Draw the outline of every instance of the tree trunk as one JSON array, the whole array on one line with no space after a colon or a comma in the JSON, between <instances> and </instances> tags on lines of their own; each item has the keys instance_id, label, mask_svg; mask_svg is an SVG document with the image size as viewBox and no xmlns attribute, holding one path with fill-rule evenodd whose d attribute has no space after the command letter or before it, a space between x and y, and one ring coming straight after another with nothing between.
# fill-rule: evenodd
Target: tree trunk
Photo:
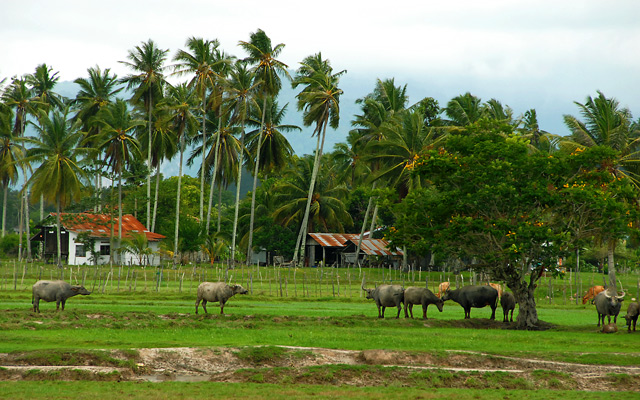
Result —
<instances>
[{"instance_id":1,"label":"tree trunk","mask_svg":"<svg viewBox=\"0 0 640 400\"><path fill-rule=\"evenodd\" d=\"M359 254L361 249L361 245L366 227L368 217L373 203L374 197L370 196L365 214L364 219L358 241L356 252L356 256L355 261L357 266L360 267L361 265L359 261ZM377 181L372 184L372 189L375 189Z\"/></svg>"},{"instance_id":2,"label":"tree trunk","mask_svg":"<svg viewBox=\"0 0 640 400\"><path fill-rule=\"evenodd\" d=\"M245 120L243 116L241 136L240 151L238 162L238 179L236 187L236 198L234 216L234 221L232 235L231 258L231 267L234 268L235 266L235 261L236 239L239 212L240 190L242 174L242 167L244 155L245 126Z\"/></svg>"},{"instance_id":3,"label":"tree trunk","mask_svg":"<svg viewBox=\"0 0 640 400\"><path fill-rule=\"evenodd\" d=\"M155 197L154 201L153 214L151 227L150 231L155 232L156 219L157 215L158 198L159 194L160 176L160 163L158 163L156 171L156 178Z\"/></svg>"},{"instance_id":4,"label":"tree trunk","mask_svg":"<svg viewBox=\"0 0 640 400\"><path fill-rule=\"evenodd\" d=\"M146 221L146 227L149 231L151 227L151 178L152 168L151 164L152 156L152 97L151 86L149 89L148 124L148 155L147 166L148 170L147 181L147 198Z\"/></svg>"},{"instance_id":5,"label":"tree trunk","mask_svg":"<svg viewBox=\"0 0 640 400\"><path fill-rule=\"evenodd\" d=\"M250 265L252 261L252 248L253 232L255 217L255 206L256 192L260 158L264 128L267 100L266 92L264 93L263 106L261 121L261 125L255 163L253 182L252 197L250 218L249 235L248 241L247 260L246 264Z\"/></svg>"},{"instance_id":6,"label":"tree trunk","mask_svg":"<svg viewBox=\"0 0 640 400\"><path fill-rule=\"evenodd\" d=\"M206 88L202 95L202 153L201 178L200 198L199 217L199 221L202 222L204 214L204 192L205 174L206 152L206 98L205 100Z\"/></svg>"},{"instance_id":7,"label":"tree trunk","mask_svg":"<svg viewBox=\"0 0 640 400\"><path fill-rule=\"evenodd\" d=\"M59 196L56 200L56 213L57 213L56 217L57 233L56 231L57 241L57 264L58 268L62 268L61 253L61 217L60 213L61 213L60 201Z\"/></svg>"},{"instance_id":8,"label":"tree trunk","mask_svg":"<svg viewBox=\"0 0 640 400\"><path fill-rule=\"evenodd\" d=\"M27 238L25 246L27 260L31 260L31 247L29 242L30 230L30 221L29 198L29 192L25 190L25 231L27 235Z\"/></svg>"},{"instance_id":9,"label":"tree trunk","mask_svg":"<svg viewBox=\"0 0 640 400\"><path fill-rule=\"evenodd\" d=\"M293 261L296 266L299 261L298 256L299 248L300 250L300 260L304 263L305 240L310 209L317 173L317 171L322 153L324 142L324 132L321 141L319 129L317 129L318 139L317 137L316 153L314 161L314 165L308 193L305 211L301 225L294 252ZM327 121L325 121L324 130L326 133L326 125Z\"/></svg>"},{"instance_id":10,"label":"tree trunk","mask_svg":"<svg viewBox=\"0 0 640 400\"><path fill-rule=\"evenodd\" d=\"M178 185L176 199L176 216L175 220L174 241L173 267L176 267L177 265L179 230L179 213L180 207L181 189L182 171L183 165L184 143L184 133L180 138L180 155L179 166Z\"/></svg>"},{"instance_id":11,"label":"tree trunk","mask_svg":"<svg viewBox=\"0 0 640 400\"><path fill-rule=\"evenodd\" d=\"M9 184L7 183L4 187L3 205L2 220L2 238L6 237L5 236L6 228L5 230L6 224L6 214L7 206L8 190Z\"/></svg>"},{"instance_id":12,"label":"tree trunk","mask_svg":"<svg viewBox=\"0 0 640 400\"><path fill-rule=\"evenodd\" d=\"M608 243L607 252L607 263L608 269L609 287L613 288L614 295L617 292L616 277L616 271L614 259L614 255L616 246L616 241L611 239Z\"/></svg>"},{"instance_id":13,"label":"tree trunk","mask_svg":"<svg viewBox=\"0 0 640 400\"><path fill-rule=\"evenodd\" d=\"M539 323L536 306L534 294L537 279L536 278L537 272L535 270L531 272L529 285L524 280L517 278L514 280L508 280L506 283L513 293L519 308L516 324L517 329L521 329L534 330L539 329L538 324Z\"/></svg>"},{"instance_id":14,"label":"tree trunk","mask_svg":"<svg viewBox=\"0 0 640 400\"><path fill-rule=\"evenodd\" d=\"M221 212L222 192L222 185L219 185L218 195L217 212L217 233L219 233L221 229Z\"/></svg>"},{"instance_id":15,"label":"tree trunk","mask_svg":"<svg viewBox=\"0 0 640 400\"><path fill-rule=\"evenodd\" d=\"M218 119L218 135L216 139L214 150L214 166L212 174L212 179L209 196L207 216L206 223L206 229L207 235L209 231L211 214L212 204L214 189L216 181L219 159L219 145L221 137L222 131L222 117L219 112ZM218 228L219 231L219 225Z\"/></svg>"},{"instance_id":16,"label":"tree trunk","mask_svg":"<svg viewBox=\"0 0 640 400\"><path fill-rule=\"evenodd\" d=\"M118 177L118 219L119 223L118 234L118 241L117 245L118 251L118 263L122 265L122 252L121 254L122 248L122 187L121 183L122 179L122 172L120 169Z\"/></svg>"}]
</instances>

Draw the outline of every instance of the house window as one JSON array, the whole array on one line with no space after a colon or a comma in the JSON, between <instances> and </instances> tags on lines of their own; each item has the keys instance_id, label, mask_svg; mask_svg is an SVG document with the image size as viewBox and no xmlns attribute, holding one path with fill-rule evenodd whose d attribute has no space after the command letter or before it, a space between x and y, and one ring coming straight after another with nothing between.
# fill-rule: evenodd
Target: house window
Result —
<instances>
[{"instance_id":1,"label":"house window","mask_svg":"<svg viewBox=\"0 0 640 400\"><path fill-rule=\"evenodd\" d=\"M80 244L78 244L77 243L75 253L76 251L76 257L86 257L86 251L84 245Z\"/></svg>"},{"instance_id":2,"label":"house window","mask_svg":"<svg viewBox=\"0 0 640 400\"><path fill-rule=\"evenodd\" d=\"M105 256L111 255L110 254L110 245L108 244L101 244L100 247L100 255Z\"/></svg>"}]
</instances>

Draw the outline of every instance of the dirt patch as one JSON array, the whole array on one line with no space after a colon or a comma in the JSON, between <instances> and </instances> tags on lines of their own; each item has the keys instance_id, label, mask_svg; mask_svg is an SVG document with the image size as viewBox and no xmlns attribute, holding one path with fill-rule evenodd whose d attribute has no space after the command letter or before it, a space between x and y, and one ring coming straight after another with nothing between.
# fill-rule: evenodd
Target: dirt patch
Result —
<instances>
[{"instance_id":1,"label":"dirt patch","mask_svg":"<svg viewBox=\"0 0 640 400\"><path fill-rule=\"evenodd\" d=\"M490 355L476 352L456 351L433 353L374 350L357 351L317 348L262 346L243 348L156 348L132 350L127 352L102 350L59 353L51 352L44 354L35 352L0 354L0 380L72 380L201 381L243 382L290 384L296 383L371 386L395 384L430 387L460 387L522 389L534 390L539 388L558 389L618 391L640 391L640 367L592 365Z\"/></svg>"}]
</instances>

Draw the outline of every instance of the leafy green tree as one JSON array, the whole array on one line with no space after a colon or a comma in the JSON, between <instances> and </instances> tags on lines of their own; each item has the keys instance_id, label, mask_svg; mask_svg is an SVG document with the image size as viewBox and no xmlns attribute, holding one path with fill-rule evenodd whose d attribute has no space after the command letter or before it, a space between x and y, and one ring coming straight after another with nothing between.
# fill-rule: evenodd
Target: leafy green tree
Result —
<instances>
[{"instance_id":1,"label":"leafy green tree","mask_svg":"<svg viewBox=\"0 0 640 400\"><path fill-rule=\"evenodd\" d=\"M135 255L138 259L138 265L144 265L145 261L149 256L153 254L153 250L149 247L148 243L148 239L144 232L137 233L135 232L131 232L129 237L125 238L122 243L122 251L130 253Z\"/></svg>"},{"instance_id":2,"label":"leafy green tree","mask_svg":"<svg viewBox=\"0 0 640 400\"><path fill-rule=\"evenodd\" d=\"M134 105L142 101L147 112L148 143L147 164L148 169L147 184L147 208L146 215L147 217L146 226L149 230L151 226L151 174L152 168L151 164L152 158L152 118L154 106L164 96L164 87L166 84L164 73L165 68L164 64L167 57L168 50L164 50L157 47L156 43L150 39L129 51L127 57L130 61L120 61L135 72L124 77L120 81L126 84L127 89L133 89L134 93L131 101Z\"/></svg>"},{"instance_id":3,"label":"leafy green tree","mask_svg":"<svg viewBox=\"0 0 640 400\"><path fill-rule=\"evenodd\" d=\"M289 74L287 70L288 66L277 59L285 45L281 43L272 48L271 39L259 28L256 32L251 34L248 42L244 41L240 41L240 46L250 55L244 60L254 66L255 79L258 85L263 102L261 110L262 114L255 155L254 171L248 244L247 265L252 262L252 253L253 231L255 215L255 197L262 150L264 133L266 129L265 120L268 111L267 104L268 100L274 101L282 86L280 75L290 78ZM281 154L272 152L272 156Z\"/></svg>"},{"instance_id":4,"label":"leafy green tree","mask_svg":"<svg viewBox=\"0 0 640 400\"><path fill-rule=\"evenodd\" d=\"M304 260L305 239L309 222L309 214L311 210L312 197L320 166L326 134L326 129L329 124L335 130L339 125L340 97L343 92L338 86L340 78L347 70L334 73L329 61L322 59L321 53L304 58L292 83L293 87L304 86L297 96L298 111L303 111L303 125L308 126L316 124L312 136L317 136L315 157L312 175L309 184L306 207L300 227L294 257L294 263L298 263L298 248L300 248L300 259Z\"/></svg>"},{"instance_id":5,"label":"leafy green tree","mask_svg":"<svg viewBox=\"0 0 640 400\"><path fill-rule=\"evenodd\" d=\"M61 233L61 213L65 206L81 197L85 189L83 182L87 177L78 163L78 159L84 155L88 154L88 149L78 146L83 135L80 130L80 124L71 122L68 107L61 111L55 110L50 115L44 111L40 111L38 124L35 125L39 138L30 138L26 140L30 147L26 158L26 162L40 162L39 166L33 173L28 182L31 187L32 192L37 198L41 196L48 202L55 203L56 207L57 239L57 265L62 268L60 231Z\"/></svg>"}]
</instances>

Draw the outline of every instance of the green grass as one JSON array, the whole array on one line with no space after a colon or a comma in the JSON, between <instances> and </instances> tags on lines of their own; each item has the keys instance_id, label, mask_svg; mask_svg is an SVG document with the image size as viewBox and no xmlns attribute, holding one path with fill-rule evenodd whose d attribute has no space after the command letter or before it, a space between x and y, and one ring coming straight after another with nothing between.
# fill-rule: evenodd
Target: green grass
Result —
<instances>
[{"instance_id":1,"label":"green grass","mask_svg":"<svg viewBox=\"0 0 640 400\"><path fill-rule=\"evenodd\" d=\"M266 399L294 398L299 399L333 399L337 398L356 399L366 398L371 399L428 399L489 400L504 399L541 400L557 399L570 400L583 400L586 393L578 391L558 390L537 390L473 389L450 389L446 388L434 389L419 385L414 387L401 387L393 385L378 387L331 386L298 384L290 385L259 383L219 383L209 382L187 383L172 382L154 383L112 382L75 382L45 381L31 382L21 381L19 382L0 382L0 389L3 399L18 399L51 398L53 392L58 399L93 398L117 398L122 397L138 399L166 399L221 398ZM589 400L614 399L629 399L630 393L589 392L588 396ZM259 380L259 373L255 378Z\"/></svg>"}]
</instances>

